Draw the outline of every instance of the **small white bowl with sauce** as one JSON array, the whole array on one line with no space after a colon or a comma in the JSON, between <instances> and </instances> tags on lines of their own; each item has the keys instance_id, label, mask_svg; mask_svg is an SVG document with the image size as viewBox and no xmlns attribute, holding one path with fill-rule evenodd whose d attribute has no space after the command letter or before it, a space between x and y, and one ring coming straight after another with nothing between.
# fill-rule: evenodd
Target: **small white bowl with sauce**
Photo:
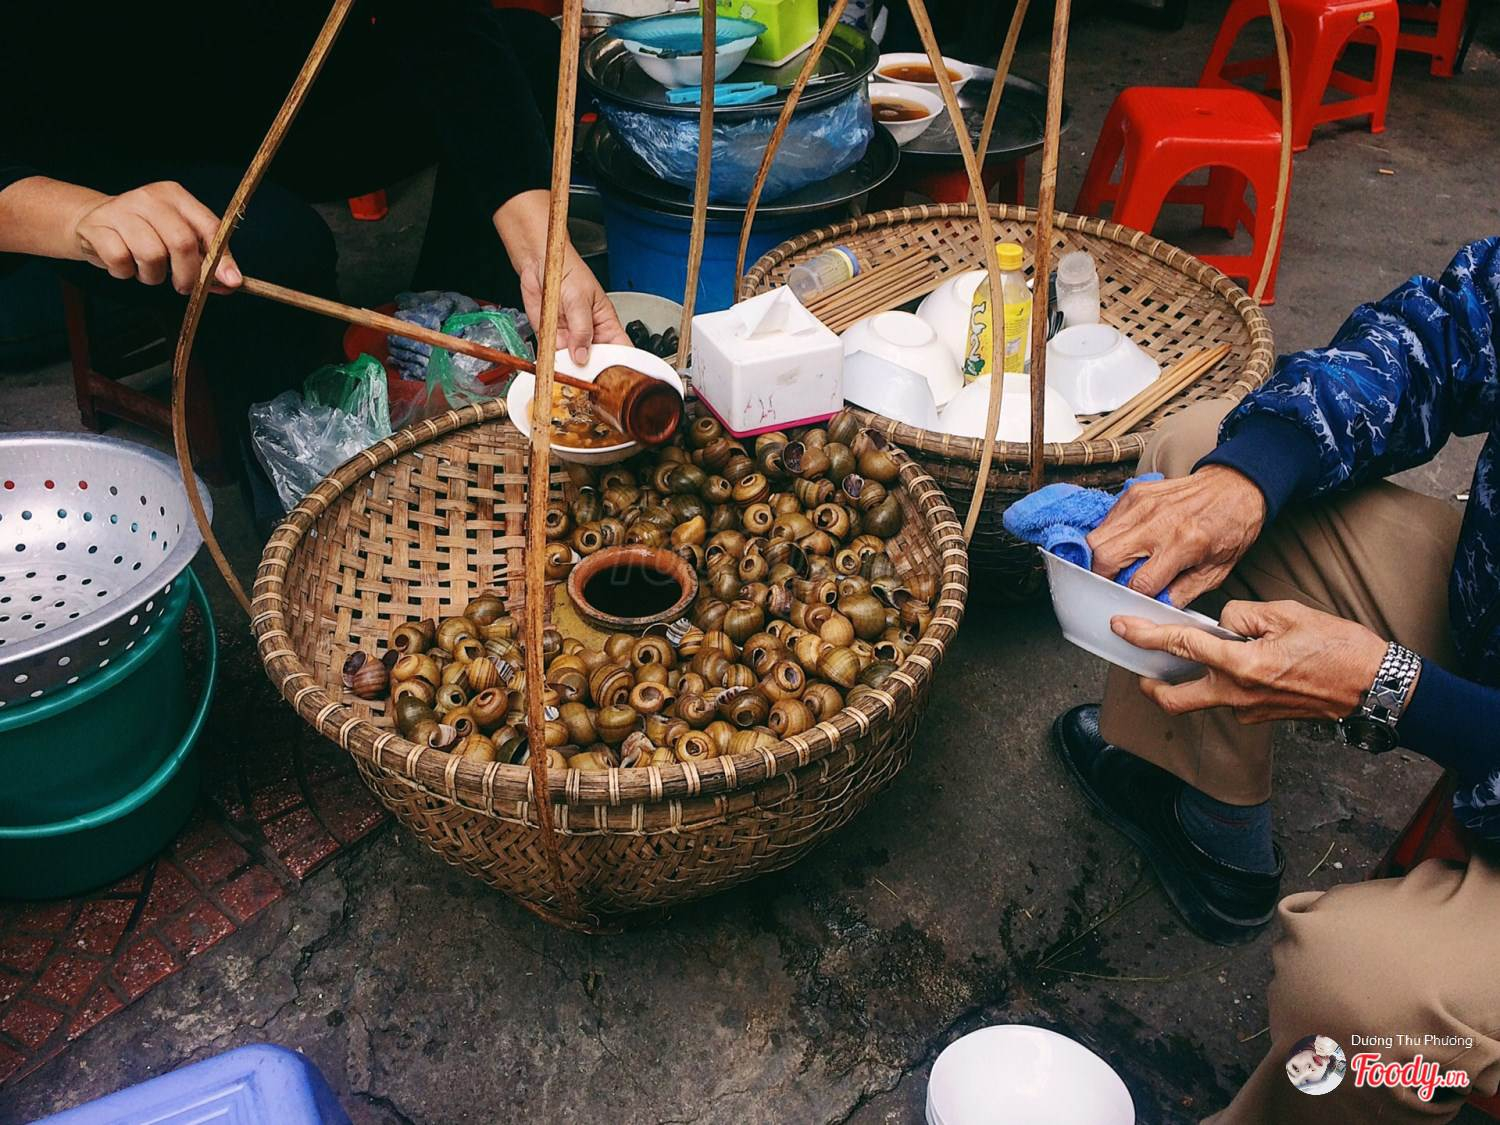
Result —
<instances>
[{"instance_id":1,"label":"small white bowl with sauce","mask_svg":"<svg viewBox=\"0 0 1500 1125\"><path fill-rule=\"evenodd\" d=\"M921 52L898 52L881 54L875 73L875 80L885 83L896 83L926 90L935 94L939 93L940 88L937 77L926 54ZM942 60L947 69L956 95L974 75L974 68L962 61L944 56Z\"/></svg>"},{"instance_id":2,"label":"small white bowl with sauce","mask_svg":"<svg viewBox=\"0 0 1500 1125\"><path fill-rule=\"evenodd\" d=\"M872 82L868 89L875 120L890 132L899 145L905 145L925 131L944 109L941 96L933 90L907 84L891 82Z\"/></svg>"}]
</instances>

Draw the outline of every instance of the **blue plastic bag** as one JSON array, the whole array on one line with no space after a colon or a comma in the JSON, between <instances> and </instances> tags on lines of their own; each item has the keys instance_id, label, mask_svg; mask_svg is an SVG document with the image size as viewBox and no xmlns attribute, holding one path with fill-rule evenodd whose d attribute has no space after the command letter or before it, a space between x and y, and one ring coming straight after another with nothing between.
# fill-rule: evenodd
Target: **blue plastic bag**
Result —
<instances>
[{"instance_id":1,"label":"blue plastic bag","mask_svg":"<svg viewBox=\"0 0 1500 1125\"><path fill-rule=\"evenodd\" d=\"M794 115L780 144L761 198L769 202L848 169L861 159L874 135L875 125L867 93L862 87L835 104ZM621 143L663 180L690 189L695 182L698 145L698 118L630 109L601 98L600 109ZM748 200L759 166L778 117L773 113L716 122L713 128L713 159L709 195L714 202L741 204Z\"/></svg>"}]
</instances>

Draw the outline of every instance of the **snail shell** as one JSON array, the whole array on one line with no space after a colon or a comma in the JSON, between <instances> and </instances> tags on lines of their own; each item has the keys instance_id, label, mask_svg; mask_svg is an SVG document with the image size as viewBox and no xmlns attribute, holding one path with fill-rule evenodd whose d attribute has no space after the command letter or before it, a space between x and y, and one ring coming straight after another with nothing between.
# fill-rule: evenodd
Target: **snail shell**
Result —
<instances>
[{"instance_id":1,"label":"snail shell","mask_svg":"<svg viewBox=\"0 0 1500 1125\"><path fill-rule=\"evenodd\" d=\"M858 656L846 647L831 647L818 659L817 672L821 677L846 690L853 688L861 671Z\"/></svg>"},{"instance_id":2,"label":"snail shell","mask_svg":"<svg viewBox=\"0 0 1500 1125\"><path fill-rule=\"evenodd\" d=\"M624 704L602 707L595 716L594 724L601 740L610 745L618 744L630 733L638 727L639 715L632 707Z\"/></svg>"},{"instance_id":3,"label":"snail shell","mask_svg":"<svg viewBox=\"0 0 1500 1125\"><path fill-rule=\"evenodd\" d=\"M453 646L451 654L453 660L466 666L476 660L482 658L485 654L484 642L473 636L463 636L458 639Z\"/></svg>"},{"instance_id":4,"label":"snail shell","mask_svg":"<svg viewBox=\"0 0 1500 1125\"><path fill-rule=\"evenodd\" d=\"M737 645L743 642L761 629L765 622L765 612L751 601L741 599L733 601L728 607L721 625L722 632Z\"/></svg>"},{"instance_id":5,"label":"snail shell","mask_svg":"<svg viewBox=\"0 0 1500 1125\"><path fill-rule=\"evenodd\" d=\"M694 449L701 449L713 441L723 436L722 424L711 415L705 414L695 419L688 429L686 437L687 444Z\"/></svg>"},{"instance_id":6,"label":"snail shell","mask_svg":"<svg viewBox=\"0 0 1500 1125\"><path fill-rule=\"evenodd\" d=\"M802 666L788 659L780 659L775 662L765 675L761 683L760 690L768 698L774 701L799 697L807 687L806 674Z\"/></svg>"},{"instance_id":7,"label":"snail shell","mask_svg":"<svg viewBox=\"0 0 1500 1125\"><path fill-rule=\"evenodd\" d=\"M480 626L480 635L487 645L493 642L514 642L518 632L518 626L513 616L504 615L487 624Z\"/></svg>"},{"instance_id":8,"label":"snail shell","mask_svg":"<svg viewBox=\"0 0 1500 1125\"><path fill-rule=\"evenodd\" d=\"M454 747L453 751L463 759L478 764L487 764L497 760L497 748L491 740L482 734L474 733L465 738Z\"/></svg>"},{"instance_id":9,"label":"snail shell","mask_svg":"<svg viewBox=\"0 0 1500 1125\"><path fill-rule=\"evenodd\" d=\"M885 630L885 607L878 598L868 593L859 593L841 598L838 604L840 613L851 622L854 632L861 640L872 641L879 637ZM833 643L849 643L833 641L825 635L825 639L829 639Z\"/></svg>"},{"instance_id":10,"label":"snail shell","mask_svg":"<svg viewBox=\"0 0 1500 1125\"><path fill-rule=\"evenodd\" d=\"M550 580L560 580L570 573L575 563L574 548L566 541L559 540L550 542L546 545L543 556L543 567L545 577Z\"/></svg>"},{"instance_id":11,"label":"snail shell","mask_svg":"<svg viewBox=\"0 0 1500 1125\"><path fill-rule=\"evenodd\" d=\"M702 731L689 731L678 738L673 747L673 754L678 762L696 764L717 756L718 749L710 738Z\"/></svg>"},{"instance_id":12,"label":"snail shell","mask_svg":"<svg viewBox=\"0 0 1500 1125\"><path fill-rule=\"evenodd\" d=\"M660 711L669 703L671 698L668 690L659 684L644 682L635 685L629 696L629 705L637 712L644 715L653 715Z\"/></svg>"},{"instance_id":13,"label":"snail shell","mask_svg":"<svg viewBox=\"0 0 1500 1125\"><path fill-rule=\"evenodd\" d=\"M464 690L457 684L450 683L442 685L437 691L435 697L435 708L441 712L448 712L454 709L463 707L468 702L468 697Z\"/></svg>"},{"instance_id":14,"label":"snail shell","mask_svg":"<svg viewBox=\"0 0 1500 1125\"><path fill-rule=\"evenodd\" d=\"M883 538L889 538L900 530L904 522L904 516L896 496L888 494L879 504L866 511L863 516L863 526L866 531Z\"/></svg>"},{"instance_id":15,"label":"snail shell","mask_svg":"<svg viewBox=\"0 0 1500 1125\"><path fill-rule=\"evenodd\" d=\"M570 541L573 548L580 556L589 556L606 546L598 520L582 523L574 529Z\"/></svg>"},{"instance_id":16,"label":"snail shell","mask_svg":"<svg viewBox=\"0 0 1500 1125\"><path fill-rule=\"evenodd\" d=\"M421 678L397 682L392 690L392 699L398 701L404 698L415 698L425 705L430 706L434 703L436 690L432 684Z\"/></svg>"},{"instance_id":17,"label":"snail shell","mask_svg":"<svg viewBox=\"0 0 1500 1125\"><path fill-rule=\"evenodd\" d=\"M785 650L781 641L768 632L759 632L747 638L743 645L741 657L757 674L763 676L767 674L777 661L783 657Z\"/></svg>"},{"instance_id":18,"label":"snail shell","mask_svg":"<svg viewBox=\"0 0 1500 1125\"><path fill-rule=\"evenodd\" d=\"M716 711L715 703L702 694L684 694L678 697L674 708L678 717L694 728L702 728L712 721Z\"/></svg>"},{"instance_id":19,"label":"snail shell","mask_svg":"<svg viewBox=\"0 0 1500 1125\"><path fill-rule=\"evenodd\" d=\"M648 737L640 732L632 732L620 746L620 764L622 768L644 767L650 764L656 748Z\"/></svg>"},{"instance_id":20,"label":"snail shell","mask_svg":"<svg viewBox=\"0 0 1500 1125\"><path fill-rule=\"evenodd\" d=\"M559 709L559 720L564 726L567 732L569 742L576 745L589 745L599 740L591 712L581 702L565 702Z\"/></svg>"},{"instance_id":21,"label":"snail shell","mask_svg":"<svg viewBox=\"0 0 1500 1125\"><path fill-rule=\"evenodd\" d=\"M767 722L771 729L781 738L788 738L804 732L814 725L814 718L810 709L802 700L793 698L783 698L772 705Z\"/></svg>"},{"instance_id":22,"label":"snail shell","mask_svg":"<svg viewBox=\"0 0 1500 1125\"><path fill-rule=\"evenodd\" d=\"M408 654L399 658L390 673L390 678L398 683L414 680L421 680L433 688L442 682L440 670L436 661L428 654Z\"/></svg>"},{"instance_id":23,"label":"snail shell","mask_svg":"<svg viewBox=\"0 0 1500 1125\"><path fill-rule=\"evenodd\" d=\"M727 504L732 498L733 487L728 480L721 476L714 475L708 478L703 490L703 498L709 503L717 505Z\"/></svg>"},{"instance_id":24,"label":"snail shell","mask_svg":"<svg viewBox=\"0 0 1500 1125\"><path fill-rule=\"evenodd\" d=\"M436 720L435 710L427 703L410 695L395 700L392 705L397 729L404 736L410 738L412 730L420 723Z\"/></svg>"},{"instance_id":25,"label":"snail shell","mask_svg":"<svg viewBox=\"0 0 1500 1125\"><path fill-rule=\"evenodd\" d=\"M718 753L724 753L728 748L731 740L736 732L736 728L731 724L723 720L717 720L709 724L703 733L707 735L715 747Z\"/></svg>"},{"instance_id":26,"label":"snail shell","mask_svg":"<svg viewBox=\"0 0 1500 1125\"><path fill-rule=\"evenodd\" d=\"M700 545L705 541L707 534L707 523L703 515L697 515L674 528L671 533L671 542L676 547L687 545Z\"/></svg>"},{"instance_id":27,"label":"snail shell","mask_svg":"<svg viewBox=\"0 0 1500 1125\"><path fill-rule=\"evenodd\" d=\"M479 691L468 703L469 712L482 731L491 731L501 726L509 709L508 693L493 687Z\"/></svg>"},{"instance_id":28,"label":"snail shell","mask_svg":"<svg viewBox=\"0 0 1500 1125\"><path fill-rule=\"evenodd\" d=\"M451 654L456 643L463 637L479 639L479 627L467 617L458 616L443 619L438 626L435 638L437 646Z\"/></svg>"},{"instance_id":29,"label":"snail shell","mask_svg":"<svg viewBox=\"0 0 1500 1125\"><path fill-rule=\"evenodd\" d=\"M770 504L763 502L757 502L745 506L740 515L740 521L745 530L754 534L763 535L770 531L776 517L775 513Z\"/></svg>"},{"instance_id":30,"label":"snail shell","mask_svg":"<svg viewBox=\"0 0 1500 1125\"><path fill-rule=\"evenodd\" d=\"M477 693L498 686L500 682L499 668L496 662L486 651L485 655L470 662L465 666L464 675L470 689Z\"/></svg>"},{"instance_id":31,"label":"snail shell","mask_svg":"<svg viewBox=\"0 0 1500 1125\"><path fill-rule=\"evenodd\" d=\"M752 504L765 501L770 492L769 482L762 473L752 472L742 477L734 486L732 496L734 502L744 508Z\"/></svg>"},{"instance_id":32,"label":"snail shell","mask_svg":"<svg viewBox=\"0 0 1500 1125\"><path fill-rule=\"evenodd\" d=\"M802 696L802 700L817 720L822 721L830 718L843 708L845 700L837 688L830 684L815 682L808 685Z\"/></svg>"},{"instance_id":33,"label":"snail shell","mask_svg":"<svg viewBox=\"0 0 1500 1125\"><path fill-rule=\"evenodd\" d=\"M343 666L343 682L345 687L358 697L364 699L375 699L384 695L389 688L390 674L385 664L360 650L355 650L346 660Z\"/></svg>"},{"instance_id":34,"label":"snail shell","mask_svg":"<svg viewBox=\"0 0 1500 1125\"><path fill-rule=\"evenodd\" d=\"M589 677L589 694L598 708L607 708L623 704L627 699L633 683L631 675L623 666L616 664L606 664L595 670Z\"/></svg>"},{"instance_id":35,"label":"snail shell","mask_svg":"<svg viewBox=\"0 0 1500 1125\"><path fill-rule=\"evenodd\" d=\"M389 647L401 654L418 654L424 652L432 643L436 627L432 622L426 620L412 623L405 623L395 626L390 633Z\"/></svg>"}]
</instances>

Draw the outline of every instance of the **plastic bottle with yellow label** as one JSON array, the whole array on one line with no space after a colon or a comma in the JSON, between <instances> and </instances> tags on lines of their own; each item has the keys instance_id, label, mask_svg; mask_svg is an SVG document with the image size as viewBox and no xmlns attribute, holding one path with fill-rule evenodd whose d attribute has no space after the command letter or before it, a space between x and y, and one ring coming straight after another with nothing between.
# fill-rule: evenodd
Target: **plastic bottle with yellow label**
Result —
<instances>
[{"instance_id":1,"label":"plastic bottle with yellow label","mask_svg":"<svg viewBox=\"0 0 1500 1125\"><path fill-rule=\"evenodd\" d=\"M1029 343L1032 309L1032 296L1023 271L1023 251L1021 245L1001 242L995 246L996 261L1001 271L1000 280L1005 307L1002 370L1008 374L1025 374L1029 364ZM963 369L966 380L971 381L996 371L994 320L989 283L986 276L980 282L973 296Z\"/></svg>"}]
</instances>

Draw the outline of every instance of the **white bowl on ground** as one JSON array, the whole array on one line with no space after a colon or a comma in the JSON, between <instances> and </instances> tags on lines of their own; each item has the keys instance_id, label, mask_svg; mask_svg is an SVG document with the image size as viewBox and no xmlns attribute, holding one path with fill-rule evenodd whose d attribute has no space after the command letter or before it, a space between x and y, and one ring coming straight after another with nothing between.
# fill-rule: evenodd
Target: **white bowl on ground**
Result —
<instances>
[{"instance_id":1,"label":"white bowl on ground","mask_svg":"<svg viewBox=\"0 0 1500 1125\"><path fill-rule=\"evenodd\" d=\"M1080 1043L1047 1029L1018 1024L993 1026L965 1035L944 1049L934 1063L928 1085L926 1115L927 1125L1135 1125L1135 1109L1127 1087L1105 1061Z\"/></svg>"},{"instance_id":2,"label":"white bowl on ground","mask_svg":"<svg viewBox=\"0 0 1500 1125\"><path fill-rule=\"evenodd\" d=\"M884 100L898 100L922 107L926 112L925 116L905 121L877 121L890 132L899 145L905 145L923 133L945 109L940 93L910 84L891 82L872 82L869 86L869 94L872 104Z\"/></svg>"},{"instance_id":3,"label":"white bowl on ground","mask_svg":"<svg viewBox=\"0 0 1500 1125\"><path fill-rule=\"evenodd\" d=\"M915 314L931 326L940 340L950 350L961 370L967 347L973 297L979 285L987 276L986 270L970 270L950 278L922 300Z\"/></svg>"},{"instance_id":4,"label":"white bowl on ground","mask_svg":"<svg viewBox=\"0 0 1500 1125\"><path fill-rule=\"evenodd\" d=\"M859 351L868 353L923 376L931 385L934 401L940 409L963 388L963 378L953 354L937 337L931 326L913 314L889 310L858 321L842 334L845 357Z\"/></svg>"},{"instance_id":5,"label":"white bowl on ground","mask_svg":"<svg viewBox=\"0 0 1500 1125\"><path fill-rule=\"evenodd\" d=\"M940 413L939 431L953 435L978 439L984 436L992 376L982 376L969 383L943 407ZM1030 441L1030 379L1023 375L1007 375L1003 384L1001 410L995 437L1000 441L1026 443ZM1069 402L1049 386L1044 393L1044 441L1065 443L1076 440L1082 432Z\"/></svg>"},{"instance_id":6,"label":"white bowl on ground","mask_svg":"<svg viewBox=\"0 0 1500 1125\"><path fill-rule=\"evenodd\" d=\"M1136 674L1172 683L1195 679L1205 674L1202 664L1163 652L1143 649L1130 644L1111 630L1110 623L1115 616L1135 616L1161 625L1179 625L1202 629L1226 640L1244 640L1204 614L1172 607L1048 552L1042 551L1054 609L1065 639L1084 650Z\"/></svg>"},{"instance_id":7,"label":"white bowl on ground","mask_svg":"<svg viewBox=\"0 0 1500 1125\"><path fill-rule=\"evenodd\" d=\"M923 376L875 354L859 351L845 356L843 368L843 393L847 402L908 425L927 430L936 430L938 426L938 412L930 384Z\"/></svg>"},{"instance_id":8,"label":"white bowl on ground","mask_svg":"<svg viewBox=\"0 0 1500 1125\"><path fill-rule=\"evenodd\" d=\"M622 37L621 41L643 71L652 79L667 88L695 87L702 84L702 53L662 56L649 47ZM717 83L726 83L743 63L756 42L755 36L730 41L716 46L715 79Z\"/></svg>"},{"instance_id":9,"label":"white bowl on ground","mask_svg":"<svg viewBox=\"0 0 1500 1125\"><path fill-rule=\"evenodd\" d=\"M648 352L625 345L611 344L596 344L591 347L588 362L582 366L575 364L567 350L557 351L554 370L592 382L606 367L624 365L670 384L682 395L685 389L682 379L666 361ZM596 465L612 464L626 459L641 449L640 442L629 441L599 448L581 448L552 444L552 455L560 460ZM516 374L506 395L506 403L511 421L529 441L532 433L530 414L536 377L527 371Z\"/></svg>"},{"instance_id":10,"label":"white bowl on ground","mask_svg":"<svg viewBox=\"0 0 1500 1125\"><path fill-rule=\"evenodd\" d=\"M893 77L887 72L890 68L904 66L929 66L930 62L926 52L897 52L881 54L874 75L876 81L895 83L929 91L940 95L940 87L937 81L927 82L914 81ZM969 64L943 55L943 62L951 73L958 76L951 82L956 95L974 75L974 68Z\"/></svg>"},{"instance_id":11,"label":"white bowl on ground","mask_svg":"<svg viewBox=\"0 0 1500 1125\"><path fill-rule=\"evenodd\" d=\"M1048 341L1046 374L1048 385L1062 393L1080 414L1095 414L1115 410L1154 382L1160 374L1160 367L1142 348L1113 326L1102 324L1078 325L1061 330Z\"/></svg>"}]
</instances>

